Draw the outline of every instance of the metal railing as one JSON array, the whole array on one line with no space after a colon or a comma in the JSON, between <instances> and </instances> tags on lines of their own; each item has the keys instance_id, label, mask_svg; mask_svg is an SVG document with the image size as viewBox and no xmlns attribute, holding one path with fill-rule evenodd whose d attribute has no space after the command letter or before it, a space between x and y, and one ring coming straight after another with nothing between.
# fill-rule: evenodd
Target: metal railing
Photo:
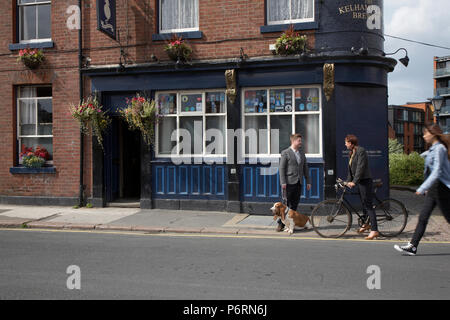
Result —
<instances>
[{"instance_id":1,"label":"metal railing","mask_svg":"<svg viewBox=\"0 0 450 320\"><path fill-rule=\"evenodd\" d=\"M435 77L448 76L446 75L450 76L450 67L446 67L448 68L440 68L435 70L434 75Z\"/></svg>"}]
</instances>

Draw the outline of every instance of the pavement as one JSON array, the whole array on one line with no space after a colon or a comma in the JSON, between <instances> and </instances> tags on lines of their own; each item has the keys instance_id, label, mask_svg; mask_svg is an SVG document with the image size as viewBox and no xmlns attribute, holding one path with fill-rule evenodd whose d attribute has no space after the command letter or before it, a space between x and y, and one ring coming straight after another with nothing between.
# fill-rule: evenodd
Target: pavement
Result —
<instances>
[{"instance_id":1,"label":"pavement","mask_svg":"<svg viewBox=\"0 0 450 320\"><path fill-rule=\"evenodd\" d=\"M148 209L117 207L93 208L78 208L55 206L32 206L0 204L0 228L58 229L65 230L108 231L155 233L184 233L209 234L286 237L322 239L312 229L304 230L297 230L291 235L285 232L275 232L276 223L270 215L253 215L238 213L202 211ZM403 201L409 213L407 226L401 235L395 238L379 238L383 240L404 241L410 240L416 226L418 215L423 203L423 198L408 190L391 189L391 197ZM437 242L450 243L450 226L437 208L431 217L422 242ZM355 240L360 240L364 237L357 234L356 217L353 218L354 225L342 239ZM268 203L268 214L272 204Z\"/></svg>"}]
</instances>

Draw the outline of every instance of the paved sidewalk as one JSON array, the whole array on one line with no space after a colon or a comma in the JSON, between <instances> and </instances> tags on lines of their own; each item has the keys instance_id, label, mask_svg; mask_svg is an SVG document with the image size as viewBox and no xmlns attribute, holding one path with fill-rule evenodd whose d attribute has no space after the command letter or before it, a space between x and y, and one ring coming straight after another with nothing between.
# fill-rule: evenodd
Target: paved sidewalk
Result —
<instances>
[{"instance_id":1,"label":"paved sidewalk","mask_svg":"<svg viewBox=\"0 0 450 320\"><path fill-rule=\"evenodd\" d=\"M0 204L0 228L29 228L52 229L93 230L113 230L150 233L188 233L211 234L246 235L257 235L283 237L320 238L312 229L297 231L290 236L285 232L275 232L276 223L271 216L264 216L222 212L164 210L160 209L144 210L137 208L117 208L113 207L99 208L84 208L76 209L69 207L47 207L8 205ZM402 234L393 240L400 241L408 241L414 231L423 199L410 191L392 190L391 197L398 199L405 203L409 213L409 217L407 226ZM429 241L450 242L450 226L438 210L433 213L423 241ZM356 218L353 218L354 224L343 239L362 239L363 237L357 234Z\"/></svg>"}]
</instances>

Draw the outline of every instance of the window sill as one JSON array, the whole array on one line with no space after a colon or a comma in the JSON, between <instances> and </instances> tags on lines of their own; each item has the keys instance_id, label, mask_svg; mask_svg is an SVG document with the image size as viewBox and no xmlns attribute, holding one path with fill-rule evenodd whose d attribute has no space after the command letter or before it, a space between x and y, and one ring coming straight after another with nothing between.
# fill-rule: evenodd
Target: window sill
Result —
<instances>
[{"instance_id":1,"label":"window sill","mask_svg":"<svg viewBox=\"0 0 450 320\"><path fill-rule=\"evenodd\" d=\"M18 167L11 167L10 169L10 173L13 174L52 174L56 173L56 168L54 167L46 167L36 168Z\"/></svg>"},{"instance_id":2,"label":"window sill","mask_svg":"<svg viewBox=\"0 0 450 320\"><path fill-rule=\"evenodd\" d=\"M8 47L10 51L19 50L27 48L36 48L40 49L47 48L53 48L54 46L54 42L52 41L44 41L42 42L20 43L17 43L9 44Z\"/></svg>"},{"instance_id":3,"label":"window sill","mask_svg":"<svg viewBox=\"0 0 450 320\"><path fill-rule=\"evenodd\" d=\"M275 25L269 25L261 26L260 28L260 32L262 33L281 32L285 31L289 28L290 24L279 24ZM295 23L293 24L294 28L295 31L308 30L318 29L320 23L316 22L306 22L304 23Z\"/></svg>"},{"instance_id":4,"label":"window sill","mask_svg":"<svg viewBox=\"0 0 450 320\"><path fill-rule=\"evenodd\" d=\"M200 39L204 36L202 31L192 31L190 32L170 33L166 33L154 34L152 35L152 39L153 41L157 41L170 40L175 33L176 35L181 37L184 39Z\"/></svg>"}]
</instances>

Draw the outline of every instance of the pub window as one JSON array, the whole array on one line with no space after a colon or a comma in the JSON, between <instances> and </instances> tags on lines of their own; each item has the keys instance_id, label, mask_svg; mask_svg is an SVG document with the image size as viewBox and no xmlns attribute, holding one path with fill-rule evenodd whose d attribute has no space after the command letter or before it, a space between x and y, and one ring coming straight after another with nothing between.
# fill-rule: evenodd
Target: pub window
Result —
<instances>
[{"instance_id":1,"label":"pub window","mask_svg":"<svg viewBox=\"0 0 450 320\"><path fill-rule=\"evenodd\" d=\"M224 90L213 90L211 91L185 92L161 92L156 94L156 102L160 114L164 115L161 122L157 126L156 138L157 146L157 156L171 156L175 155L180 156L226 156L226 120L227 100ZM191 150L186 150L183 146L183 135L179 129L184 129L189 133ZM177 135L175 142L171 139L173 134ZM181 144L176 144L177 140Z\"/></svg>"},{"instance_id":2,"label":"pub window","mask_svg":"<svg viewBox=\"0 0 450 320\"><path fill-rule=\"evenodd\" d=\"M52 99L52 88L48 86L42 86L34 87L29 86L18 88L17 101L17 119L18 155L20 165L22 162L20 157L20 153L28 148L32 148L33 152L38 147L47 149L48 155L47 163L52 163L53 155L53 122Z\"/></svg>"},{"instance_id":3,"label":"pub window","mask_svg":"<svg viewBox=\"0 0 450 320\"><path fill-rule=\"evenodd\" d=\"M269 25L274 24L282 24L293 23L310 22L314 21L314 0L267 0L267 21Z\"/></svg>"},{"instance_id":4,"label":"pub window","mask_svg":"<svg viewBox=\"0 0 450 320\"><path fill-rule=\"evenodd\" d=\"M302 87L268 88L244 89L242 94L243 118L243 129L246 135L245 139L243 139L245 155L250 157L257 156L278 156L282 150L290 146L290 135L294 133L300 133L303 138L302 140L305 153L309 156L322 156L321 104L320 87L310 87ZM276 136L271 130L278 129L278 141L276 141ZM257 144L253 140L257 135Z\"/></svg>"},{"instance_id":5,"label":"pub window","mask_svg":"<svg viewBox=\"0 0 450 320\"><path fill-rule=\"evenodd\" d=\"M50 40L51 36L51 1L37 0L17 0L18 9L19 31L19 42L26 43L46 40Z\"/></svg>"},{"instance_id":6,"label":"pub window","mask_svg":"<svg viewBox=\"0 0 450 320\"><path fill-rule=\"evenodd\" d=\"M160 15L159 32L162 33L186 32L193 31L198 31L199 23L199 0L159 0Z\"/></svg>"}]
</instances>

